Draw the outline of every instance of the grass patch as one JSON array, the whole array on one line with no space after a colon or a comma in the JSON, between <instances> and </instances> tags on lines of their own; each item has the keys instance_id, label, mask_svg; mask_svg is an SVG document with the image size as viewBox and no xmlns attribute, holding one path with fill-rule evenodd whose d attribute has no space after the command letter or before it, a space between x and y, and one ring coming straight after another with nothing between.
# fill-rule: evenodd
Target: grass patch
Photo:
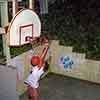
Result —
<instances>
[{"instance_id":1,"label":"grass patch","mask_svg":"<svg viewBox=\"0 0 100 100\"><path fill-rule=\"evenodd\" d=\"M28 100L28 96L27 92L25 92L20 96L20 100Z\"/></svg>"}]
</instances>

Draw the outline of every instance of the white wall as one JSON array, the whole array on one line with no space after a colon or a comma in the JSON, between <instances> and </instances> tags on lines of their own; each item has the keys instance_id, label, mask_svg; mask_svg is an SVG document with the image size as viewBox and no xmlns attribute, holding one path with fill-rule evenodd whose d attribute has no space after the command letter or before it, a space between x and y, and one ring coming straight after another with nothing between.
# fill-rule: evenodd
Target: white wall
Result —
<instances>
[{"instance_id":1,"label":"white wall","mask_svg":"<svg viewBox=\"0 0 100 100\"><path fill-rule=\"evenodd\" d=\"M72 47L67 47L61 46L59 45L59 41L54 41L56 40L52 41L51 46L52 57L51 64L51 72L64 75L69 76L76 78L77 78L90 81L93 82L100 83L100 61L90 60L89 60L85 58L85 54L78 53L72 52ZM63 64L61 63L63 62L59 62L61 58L61 57L65 57L65 63L68 65ZM73 61L73 63L70 67L70 62ZM66 58L69 57L69 60ZM63 66L65 65L65 67Z\"/></svg>"}]
</instances>

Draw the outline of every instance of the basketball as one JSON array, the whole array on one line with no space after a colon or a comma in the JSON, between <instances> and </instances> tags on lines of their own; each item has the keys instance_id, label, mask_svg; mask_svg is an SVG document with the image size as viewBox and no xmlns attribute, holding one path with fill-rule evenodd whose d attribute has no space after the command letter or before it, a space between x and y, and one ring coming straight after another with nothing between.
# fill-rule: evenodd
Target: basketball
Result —
<instances>
[{"instance_id":1,"label":"basketball","mask_svg":"<svg viewBox=\"0 0 100 100\"><path fill-rule=\"evenodd\" d=\"M31 59L31 64L34 65L34 66L39 64L40 63L40 59L39 56L33 56Z\"/></svg>"}]
</instances>

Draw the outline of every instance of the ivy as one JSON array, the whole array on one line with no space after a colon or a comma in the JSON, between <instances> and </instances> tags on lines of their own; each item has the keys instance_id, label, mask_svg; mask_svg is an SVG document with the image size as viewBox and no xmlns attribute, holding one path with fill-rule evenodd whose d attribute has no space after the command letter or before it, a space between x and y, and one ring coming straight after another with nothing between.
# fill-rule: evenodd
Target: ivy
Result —
<instances>
[{"instance_id":1,"label":"ivy","mask_svg":"<svg viewBox=\"0 0 100 100\"><path fill-rule=\"evenodd\" d=\"M26 44L28 45L24 45L20 47L11 47L10 49L11 57L14 57L27 51L31 49L32 48L31 44Z\"/></svg>"},{"instance_id":2,"label":"ivy","mask_svg":"<svg viewBox=\"0 0 100 100\"><path fill-rule=\"evenodd\" d=\"M86 53L87 58L92 59L100 60L100 24L99 11L98 4L100 4L99 1L97 3L96 1L92 2L92 0L88 1L90 2L82 0L78 2L74 2L74 0L73 1L69 0L64 0L64 3L63 0L55 0L57 1L53 4L49 6L49 11L48 15L41 15L41 17L43 29L44 34L47 35L51 39L55 39L60 40L60 45L69 46L73 46L73 51L76 52L82 52Z\"/></svg>"}]
</instances>

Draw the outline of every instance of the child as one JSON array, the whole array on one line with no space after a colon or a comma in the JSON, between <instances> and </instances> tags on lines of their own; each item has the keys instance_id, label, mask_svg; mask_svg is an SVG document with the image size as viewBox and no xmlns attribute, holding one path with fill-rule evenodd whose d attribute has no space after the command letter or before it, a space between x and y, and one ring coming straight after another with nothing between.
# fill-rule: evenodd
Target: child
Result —
<instances>
[{"instance_id":1,"label":"child","mask_svg":"<svg viewBox=\"0 0 100 100\"><path fill-rule=\"evenodd\" d=\"M29 100L39 100L39 81L41 77L48 69L48 63L44 61L46 55L49 47L48 44L48 40L45 41L45 46L40 56L33 56L31 60L31 62L32 66L33 66L31 71L28 77L25 81L25 84L27 84L27 88Z\"/></svg>"}]
</instances>

